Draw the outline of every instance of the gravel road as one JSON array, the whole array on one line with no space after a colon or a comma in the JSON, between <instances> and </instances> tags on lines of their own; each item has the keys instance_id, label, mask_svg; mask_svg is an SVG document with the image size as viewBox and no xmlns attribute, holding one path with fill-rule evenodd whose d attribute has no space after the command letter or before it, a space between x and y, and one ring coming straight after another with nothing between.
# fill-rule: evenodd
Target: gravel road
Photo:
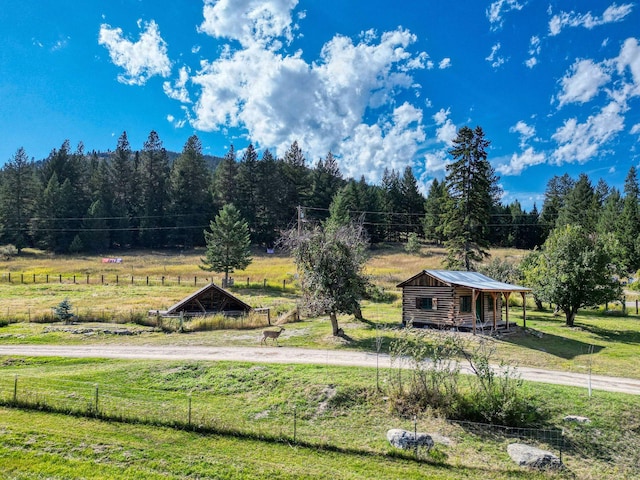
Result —
<instances>
[{"instance_id":1,"label":"gravel road","mask_svg":"<svg viewBox=\"0 0 640 480\"><path fill-rule=\"evenodd\" d=\"M0 356L42 356L96 358L175 360L240 361L267 363L284 363L372 367L376 366L376 353L349 351L321 350L281 347L211 347L137 346L113 345L70 346L48 345L0 345ZM565 372L523 367L519 367L518 371L522 379L530 381L587 388L589 379L587 374ZM591 389L640 395L640 380L627 378L591 375ZM381 367L390 367L390 356L381 353L379 361ZM470 373L467 367L463 365L462 372Z\"/></svg>"}]
</instances>

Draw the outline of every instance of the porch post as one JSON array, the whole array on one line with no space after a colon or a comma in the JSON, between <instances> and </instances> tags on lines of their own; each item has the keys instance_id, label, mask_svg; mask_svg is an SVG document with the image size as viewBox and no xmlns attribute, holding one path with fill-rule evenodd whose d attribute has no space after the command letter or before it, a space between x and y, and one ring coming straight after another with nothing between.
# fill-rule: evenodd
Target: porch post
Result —
<instances>
[{"instance_id":1,"label":"porch post","mask_svg":"<svg viewBox=\"0 0 640 480\"><path fill-rule=\"evenodd\" d=\"M475 336L476 332L476 290L472 288L472 306L471 306L473 321L473 333Z\"/></svg>"},{"instance_id":2,"label":"porch post","mask_svg":"<svg viewBox=\"0 0 640 480\"><path fill-rule=\"evenodd\" d=\"M493 327L494 333L497 329L497 296L496 292L490 292L492 297L493 303Z\"/></svg>"},{"instance_id":3,"label":"porch post","mask_svg":"<svg viewBox=\"0 0 640 480\"><path fill-rule=\"evenodd\" d=\"M521 292L523 308L523 328L527 329L526 328L526 292Z\"/></svg>"},{"instance_id":4,"label":"porch post","mask_svg":"<svg viewBox=\"0 0 640 480\"><path fill-rule=\"evenodd\" d=\"M505 311L506 315L506 328L508 331L509 325L509 299L511 292L504 292L504 294L506 301L506 307Z\"/></svg>"}]
</instances>

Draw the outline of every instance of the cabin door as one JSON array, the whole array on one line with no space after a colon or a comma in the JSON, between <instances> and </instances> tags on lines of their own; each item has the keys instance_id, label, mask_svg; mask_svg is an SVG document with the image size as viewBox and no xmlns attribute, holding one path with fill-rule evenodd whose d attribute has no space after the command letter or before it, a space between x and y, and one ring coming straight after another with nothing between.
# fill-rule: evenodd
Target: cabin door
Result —
<instances>
[{"instance_id":1,"label":"cabin door","mask_svg":"<svg viewBox=\"0 0 640 480\"><path fill-rule=\"evenodd\" d=\"M479 294L476 303L476 319L482 322L484 321L483 314L483 310L484 294Z\"/></svg>"}]
</instances>

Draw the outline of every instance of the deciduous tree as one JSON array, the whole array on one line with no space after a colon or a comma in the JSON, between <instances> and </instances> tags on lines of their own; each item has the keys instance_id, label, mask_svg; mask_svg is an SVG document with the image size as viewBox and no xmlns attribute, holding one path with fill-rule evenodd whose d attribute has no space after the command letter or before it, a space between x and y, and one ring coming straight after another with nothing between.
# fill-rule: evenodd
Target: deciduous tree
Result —
<instances>
[{"instance_id":1,"label":"deciduous tree","mask_svg":"<svg viewBox=\"0 0 640 480\"><path fill-rule=\"evenodd\" d=\"M341 335L337 318L338 313L360 315L360 301L365 292L367 279L363 273L363 269L366 258L366 249L367 243L362 225L353 223L333 229L324 229L317 226L298 235L297 230L291 230L284 243L291 248L298 271L306 306L312 314L329 314L333 336Z\"/></svg>"},{"instance_id":2,"label":"deciduous tree","mask_svg":"<svg viewBox=\"0 0 640 480\"><path fill-rule=\"evenodd\" d=\"M599 235L587 231L580 226L569 224L563 227L556 228L546 240L541 250L528 261L524 273L528 286L532 287L536 296L540 299L557 305L559 309L565 313L567 326L573 326L576 315L579 309L598 305L619 299L621 294L621 286L618 279L623 270L621 261L619 244L611 234Z\"/></svg>"}]
</instances>

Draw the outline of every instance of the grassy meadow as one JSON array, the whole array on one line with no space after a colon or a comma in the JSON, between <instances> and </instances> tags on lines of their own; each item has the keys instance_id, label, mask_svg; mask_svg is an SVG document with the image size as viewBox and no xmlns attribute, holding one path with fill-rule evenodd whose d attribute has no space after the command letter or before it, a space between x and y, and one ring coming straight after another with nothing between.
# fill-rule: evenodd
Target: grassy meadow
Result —
<instances>
[{"instance_id":1,"label":"grassy meadow","mask_svg":"<svg viewBox=\"0 0 640 480\"><path fill-rule=\"evenodd\" d=\"M427 414L417 419L417 430L447 436L449 444L438 443L430 452L420 452L416 460L412 452L401 454L389 446L384 435L389 428L414 429L413 420L394 416L389 407L384 385L391 371L382 371L382 393L375 389L375 369L290 365L260 365L226 362L185 362L36 358L0 358L2 373L0 381L0 430L3 440L0 446L0 471L8 478L34 478L46 471L46 478L229 478L475 478L495 479L512 478L631 478L639 473L637 432L640 428L640 397L596 392L590 399L584 389L526 383L523 390L543 398L549 421L539 430L565 428L565 441L562 454L567 472L535 474L515 466L508 457L505 447L516 438L480 432ZM17 374L17 402L34 401L43 411L10 408ZM590 425L571 425L561 420L566 414L580 414L594 419ZM559 446L539 435L532 442L559 455ZM91 408L98 386L100 419ZM58 412L46 411L42 404L56 407ZM70 417L60 412L76 412Z\"/></svg>"},{"instance_id":2,"label":"grassy meadow","mask_svg":"<svg viewBox=\"0 0 640 480\"><path fill-rule=\"evenodd\" d=\"M595 391L589 398L586 389L527 383L522 387L548 410L547 429L566 429L565 472L536 474L514 466L506 453L506 445L515 439L475 432L427 413L416 421L419 430L449 436L451 445L439 445L418 460L390 449L384 435L388 428L413 429L413 421L391 413L385 388L388 371L382 373L382 393L375 389L375 369L297 365L254 365L247 363L131 361L118 360L0 357L0 474L8 479L65 478L464 478L636 478L639 474L640 397ZM148 310L167 308L213 278L218 285L220 278L197 268L203 252L173 253L118 253L122 264L103 264L99 256L55 256L28 250L26 255L0 263L0 344L116 344L139 345L257 346L265 319L232 320L234 328L219 324L206 331L165 332L146 320ZM527 328L490 338L496 359L515 365L639 378L640 317L633 309L625 316L600 309L580 311L573 328L564 326L564 317L533 310L533 304L527 306ZM333 338L326 318L307 318L288 324L279 344L291 347L376 351L376 338L381 338L383 353L398 334L401 306L400 291L394 286L425 268L440 268L445 250L426 247L418 257L391 246L374 249L365 270L382 295L380 300L363 302L364 323L344 315L338 320L350 340ZM233 292L252 306L272 306L274 317L295 307L299 302L294 265L288 257L254 252L254 262L244 271L236 272ZM82 322L80 326L50 323L53 307L68 297ZM569 414L591 417L593 423L583 426L567 425L561 418ZM18 399L45 410L11 408L16 384ZM525 253L517 250L496 250L493 257L518 259ZM523 327L521 305L510 307L510 320ZM101 419L92 408L97 386ZM126 330L130 335L104 334L104 330ZM189 400L192 404L191 423L186 423ZM471 344L479 340L471 334L463 334Z\"/></svg>"}]
</instances>

